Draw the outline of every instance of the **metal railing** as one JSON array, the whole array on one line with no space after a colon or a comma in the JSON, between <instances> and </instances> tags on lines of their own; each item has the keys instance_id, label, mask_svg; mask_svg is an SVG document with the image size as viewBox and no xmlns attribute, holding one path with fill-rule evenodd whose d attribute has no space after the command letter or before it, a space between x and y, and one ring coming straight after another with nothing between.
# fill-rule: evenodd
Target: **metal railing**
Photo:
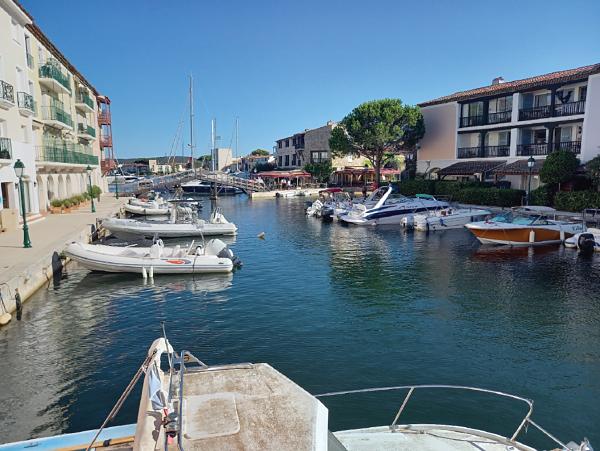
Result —
<instances>
[{"instance_id":1,"label":"metal railing","mask_svg":"<svg viewBox=\"0 0 600 451\"><path fill-rule=\"evenodd\" d=\"M564 116L584 114L585 112L585 100L581 100L579 101L560 104L555 105L554 111L556 116Z\"/></svg>"},{"instance_id":2,"label":"metal railing","mask_svg":"<svg viewBox=\"0 0 600 451\"><path fill-rule=\"evenodd\" d=\"M517 156L527 156L546 155L549 153L548 144L546 143L542 143L538 144L519 144L517 147Z\"/></svg>"},{"instance_id":3,"label":"metal railing","mask_svg":"<svg viewBox=\"0 0 600 451\"><path fill-rule=\"evenodd\" d=\"M33 112L35 112L35 102L33 96L27 93L23 92L17 92L17 97L18 107L23 109L27 109Z\"/></svg>"},{"instance_id":4,"label":"metal railing","mask_svg":"<svg viewBox=\"0 0 600 451\"><path fill-rule=\"evenodd\" d=\"M2 137L0 137L0 159L8 159L6 160L12 159L12 147L10 138Z\"/></svg>"},{"instance_id":5,"label":"metal railing","mask_svg":"<svg viewBox=\"0 0 600 451\"><path fill-rule=\"evenodd\" d=\"M80 123L78 125L78 133L80 134L84 134L96 137L96 131L94 127Z\"/></svg>"},{"instance_id":6,"label":"metal railing","mask_svg":"<svg viewBox=\"0 0 600 451\"><path fill-rule=\"evenodd\" d=\"M62 123L70 127L73 127L73 122L70 114L64 111L61 107L57 106L42 106L41 108L43 120L54 120Z\"/></svg>"},{"instance_id":7,"label":"metal railing","mask_svg":"<svg viewBox=\"0 0 600 451\"><path fill-rule=\"evenodd\" d=\"M55 80L64 87L71 93L70 79L70 75L63 73L57 63L48 61L44 65L40 66L39 70L39 74L40 78L50 78Z\"/></svg>"},{"instance_id":8,"label":"metal railing","mask_svg":"<svg viewBox=\"0 0 600 451\"><path fill-rule=\"evenodd\" d=\"M94 107L94 105L93 101L86 92L81 92L81 90L78 94L77 99L77 103L82 103L88 105L92 110Z\"/></svg>"},{"instance_id":9,"label":"metal railing","mask_svg":"<svg viewBox=\"0 0 600 451\"><path fill-rule=\"evenodd\" d=\"M100 111L98 114L98 120L100 124L110 124L111 122L111 115L109 111Z\"/></svg>"},{"instance_id":10,"label":"metal railing","mask_svg":"<svg viewBox=\"0 0 600 451\"><path fill-rule=\"evenodd\" d=\"M12 85L2 80L0 80L0 99L8 101L14 104L14 89Z\"/></svg>"},{"instance_id":11,"label":"metal railing","mask_svg":"<svg viewBox=\"0 0 600 451\"><path fill-rule=\"evenodd\" d=\"M554 144L554 150L563 150L572 152L578 155L581 151L581 141L569 141L567 142L558 142Z\"/></svg>"},{"instance_id":12,"label":"metal railing","mask_svg":"<svg viewBox=\"0 0 600 451\"><path fill-rule=\"evenodd\" d=\"M464 147L458 148L457 158L461 159L464 158L475 158L479 157L481 150L481 146L476 146L478 147Z\"/></svg>"},{"instance_id":13,"label":"metal railing","mask_svg":"<svg viewBox=\"0 0 600 451\"><path fill-rule=\"evenodd\" d=\"M475 116L471 116L461 117L460 120L460 127L467 127L483 125L485 124L485 119L483 115L479 115Z\"/></svg>"},{"instance_id":14,"label":"metal railing","mask_svg":"<svg viewBox=\"0 0 600 451\"><path fill-rule=\"evenodd\" d=\"M487 123L490 124L495 124L499 123L510 122L512 117L512 113L511 109L506 111L496 112L488 114L488 119Z\"/></svg>"},{"instance_id":15,"label":"metal railing","mask_svg":"<svg viewBox=\"0 0 600 451\"><path fill-rule=\"evenodd\" d=\"M57 140L48 140L41 146L36 146L36 161L64 163L71 164L99 165L98 157L92 154L92 149L77 143L73 143Z\"/></svg>"},{"instance_id":16,"label":"metal railing","mask_svg":"<svg viewBox=\"0 0 600 451\"><path fill-rule=\"evenodd\" d=\"M398 386L371 388L356 390L333 392L316 395L317 398L330 397L351 394L381 392L389 391L408 390L406 395L390 426L391 432L395 432L402 427L398 425L399 419L414 391L418 389L442 389L470 391L494 395L519 401L527 405L527 411L523 419L521 420L513 434L509 437L504 438L509 442L514 443L518 436L528 424L532 425L557 444L566 449L566 445L540 426L534 422L531 418L533 411L533 401L519 396L493 390L467 386L445 385L408 385L406 386Z\"/></svg>"},{"instance_id":17,"label":"metal railing","mask_svg":"<svg viewBox=\"0 0 600 451\"><path fill-rule=\"evenodd\" d=\"M544 106L541 106L529 108L523 108L519 110L519 120L532 120L546 118L552 116L552 108L549 104Z\"/></svg>"},{"instance_id":18,"label":"metal railing","mask_svg":"<svg viewBox=\"0 0 600 451\"><path fill-rule=\"evenodd\" d=\"M466 147L458 148L457 158L485 158L504 157L509 156L510 152L510 145L496 145L498 146L470 147Z\"/></svg>"}]
</instances>

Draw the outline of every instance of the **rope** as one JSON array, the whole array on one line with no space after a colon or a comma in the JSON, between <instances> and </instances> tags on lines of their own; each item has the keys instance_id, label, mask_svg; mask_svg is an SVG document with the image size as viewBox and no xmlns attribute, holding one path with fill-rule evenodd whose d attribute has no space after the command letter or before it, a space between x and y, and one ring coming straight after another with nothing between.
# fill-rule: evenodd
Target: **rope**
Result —
<instances>
[{"instance_id":1,"label":"rope","mask_svg":"<svg viewBox=\"0 0 600 451\"><path fill-rule=\"evenodd\" d=\"M145 371L156 354L157 350L155 349L151 355L148 355L131 380L113 407L90 443L86 449L86 451L90 451L99 436L108 423L115 417L138 381L141 376Z\"/></svg>"}]
</instances>

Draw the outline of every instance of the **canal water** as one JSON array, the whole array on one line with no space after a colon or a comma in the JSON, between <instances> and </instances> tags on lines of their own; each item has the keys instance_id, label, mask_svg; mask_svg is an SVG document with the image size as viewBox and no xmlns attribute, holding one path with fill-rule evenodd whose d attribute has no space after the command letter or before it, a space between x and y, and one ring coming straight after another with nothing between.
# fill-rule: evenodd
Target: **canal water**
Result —
<instances>
[{"instance_id":1,"label":"canal water","mask_svg":"<svg viewBox=\"0 0 600 451\"><path fill-rule=\"evenodd\" d=\"M160 335L160 322L165 320L168 336L177 349L187 348L206 363L267 362L312 393L380 386L416 384L451 384L477 386L517 394L535 401L533 419L564 440L579 440L586 436L600 446L600 257L580 258L576 252L558 247L517 250L481 247L464 229L431 234L407 233L399 228L357 228L325 223L304 216L304 199L252 200L242 197L220 199L225 215L239 225L239 235L231 246L244 262L243 268L230 276L193 277L159 276L151 284L134 275L109 275L89 272L74 265L25 304L23 320L0 330L0 442L97 428L143 360L149 344ZM490 397L439 390L414 394L401 420L463 424L510 436L525 413L527 406ZM404 391L326 399L332 430L390 423L404 396ZM134 423L136 417L139 386L113 424ZM530 444L552 448L532 427L519 438ZM265 231L264 241L256 236Z\"/></svg>"}]
</instances>

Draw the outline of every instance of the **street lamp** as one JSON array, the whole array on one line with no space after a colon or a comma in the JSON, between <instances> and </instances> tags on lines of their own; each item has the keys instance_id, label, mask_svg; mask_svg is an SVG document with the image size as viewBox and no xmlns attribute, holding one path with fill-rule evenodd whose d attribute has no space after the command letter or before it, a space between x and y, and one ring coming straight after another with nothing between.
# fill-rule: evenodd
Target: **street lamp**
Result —
<instances>
[{"instance_id":1,"label":"street lamp","mask_svg":"<svg viewBox=\"0 0 600 451\"><path fill-rule=\"evenodd\" d=\"M531 155L527 161L528 171L528 181L527 200L526 205L529 205L531 188L531 180L532 170L535 164L535 159Z\"/></svg>"},{"instance_id":2,"label":"street lamp","mask_svg":"<svg viewBox=\"0 0 600 451\"><path fill-rule=\"evenodd\" d=\"M23 248L30 248L32 247L30 239L26 216L25 201L24 190L24 186L22 178L24 173L25 164L18 158L14 165L14 169L15 173L19 180L19 184L21 207L21 212L23 220Z\"/></svg>"},{"instance_id":3,"label":"street lamp","mask_svg":"<svg viewBox=\"0 0 600 451\"><path fill-rule=\"evenodd\" d=\"M117 169L115 177L115 195L116 199L119 199L118 186L118 182L119 170L121 170L122 166L122 164L118 164L117 167Z\"/></svg>"},{"instance_id":4,"label":"street lamp","mask_svg":"<svg viewBox=\"0 0 600 451\"><path fill-rule=\"evenodd\" d=\"M92 168L91 168L89 164L86 169L87 174L88 176L89 192L91 200L91 212L93 213L97 212L96 211L94 203L94 200L92 188L91 177Z\"/></svg>"}]
</instances>

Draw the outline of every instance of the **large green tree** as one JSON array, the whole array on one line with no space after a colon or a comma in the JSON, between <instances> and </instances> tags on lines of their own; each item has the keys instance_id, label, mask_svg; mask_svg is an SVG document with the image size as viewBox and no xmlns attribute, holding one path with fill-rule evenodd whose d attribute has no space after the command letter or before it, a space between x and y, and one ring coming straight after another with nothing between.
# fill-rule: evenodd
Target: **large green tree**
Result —
<instances>
[{"instance_id":1,"label":"large green tree","mask_svg":"<svg viewBox=\"0 0 600 451\"><path fill-rule=\"evenodd\" d=\"M262 149L259 148L252 151L251 154L253 156L266 156L270 155L270 152L268 150Z\"/></svg>"},{"instance_id":2,"label":"large green tree","mask_svg":"<svg viewBox=\"0 0 600 451\"><path fill-rule=\"evenodd\" d=\"M370 161L375 170L377 185L381 183L381 170L388 161L401 153L414 153L418 141L423 137L425 130L423 118L420 109L416 106L404 105L400 99L382 99L364 103L358 106L343 119L333 131L329 142L333 155L340 156L351 154L364 157Z\"/></svg>"},{"instance_id":3,"label":"large green tree","mask_svg":"<svg viewBox=\"0 0 600 451\"><path fill-rule=\"evenodd\" d=\"M560 184L568 181L572 179L579 165L579 161L573 152L563 150L559 150L551 153L547 156L540 171L540 180L544 183L553 185L557 185L560 191Z\"/></svg>"},{"instance_id":4,"label":"large green tree","mask_svg":"<svg viewBox=\"0 0 600 451\"><path fill-rule=\"evenodd\" d=\"M330 159L325 161L316 163L309 163L304 166L304 170L311 174L318 182L324 183L328 182L333 169L332 168L332 164Z\"/></svg>"}]
</instances>

